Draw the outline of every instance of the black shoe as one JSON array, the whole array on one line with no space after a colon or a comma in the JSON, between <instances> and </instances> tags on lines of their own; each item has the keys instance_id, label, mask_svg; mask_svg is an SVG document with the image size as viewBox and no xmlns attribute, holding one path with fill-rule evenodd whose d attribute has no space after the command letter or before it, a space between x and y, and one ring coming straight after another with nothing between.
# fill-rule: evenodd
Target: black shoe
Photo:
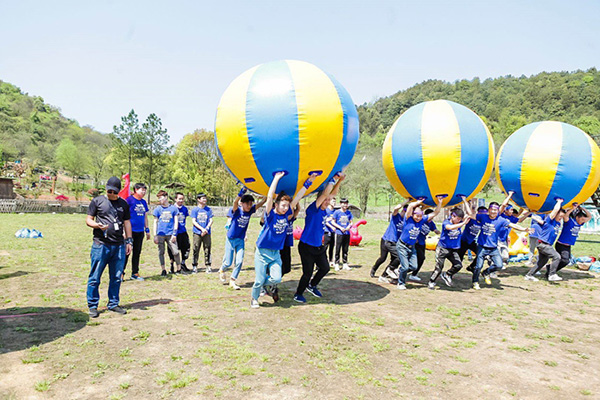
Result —
<instances>
[{"instance_id":1,"label":"black shoe","mask_svg":"<svg viewBox=\"0 0 600 400\"><path fill-rule=\"evenodd\" d=\"M174 274L175 272L174 268L175 267L171 266L170 271L171 274Z\"/></svg>"},{"instance_id":2,"label":"black shoe","mask_svg":"<svg viewBox=\"0 0 600 400\"><path fill-rule=\"evenodd\" d=\"M182 269L178 269L175 273L176 274L182 274Z\"/></svg>"},{"instance_id":3,"label":"black shoe","mask_svg":"<svg viewBox=\"0 0 600 400\"><path fill-rule=\"evenodd\" d=\"M181 270L186 273L190 273L192 271L188 268L187 267L183 261L181 264Z\"/></svg>"},{"instance_id":4,"label":"black shoe","mask_svg":"<svg viewBox=\"0 0 600 400\"><path fill-rule=\"evenodd\" d=\"M278 302L280 299L278 292L278 288L276 287L275 286L272 292L272 297L274 302Z\"/></svg>"},{"instance_id":5,"label":"black shoe","mask_svg":"<svg viewBox=\"0 0 600 400\"><path fill-rule=\"evenodd\" d=\"M162 270L161 275L162 276L167 276L167 271L166 270Z\"/></svg>"},{"instance_id":6,"label":"black shoe","mask_svg":"<svg viewBox=\"0 0 600 400\"><path fill-rule=\"evenodd\" d=\"M89 308L89 312L88 313L91 318L97 318L99 315L98 309L95 307L91 307L93 308Z\"/></svg>"},{"instance_id":7,"label":"black shoe","mask_svg":"<svg viewBox=\"0 0 600 400\"><path fill-rule=\"evenodd\" d=\"M370 272L370 276L371 278L375 278L376 277L375 274L376 271L374 271L373 268Z\"/></svg>"},{"instance_id":8,"label":"black shoe","mask_svg":"<svg viewBox=\"0 0 600 400\"><path fill-rule=\"evenodd\" d=\"M117 307L109 308L109 312L110 311L120 314L124 315L127 314L127 311L123 308L120 306L115 306Z\"/></svg>"}]
</instances>

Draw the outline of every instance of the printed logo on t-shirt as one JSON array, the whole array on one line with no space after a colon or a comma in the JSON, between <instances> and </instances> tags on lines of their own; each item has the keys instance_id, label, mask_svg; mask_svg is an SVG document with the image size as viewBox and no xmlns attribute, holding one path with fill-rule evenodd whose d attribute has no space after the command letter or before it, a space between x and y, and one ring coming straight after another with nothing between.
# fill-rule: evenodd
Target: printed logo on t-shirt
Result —
<instances>
[{"instance_id":1,"label":"printed logo on t-shirt","mask_svg":"<svg viewBox=\"0 0 600 400\"><path fill-rule=\"evenodd\" d=\"M282 234L287 231L289 224L287 219L282 219L277 220L273 227L275 234Z\"/></svg>"},{"instance_id":2,"label":"printed logo on t-shirt","mask_svg":"<svg viewBox=\"0 0 600 400\"><path fill-rule=\"evenodd\" d=\"M241 214L237 220L237 226L241 229L243 229L247 227L250 219L250 217L249 215L245 215Z\"/></svg>"},{"instance_id":3,"label":"printed logo on t-shirt","mask_svg":"<svg viewBox=\"0 0 600 400\"><path fill-rule=\"evenodd\" d=\"M165 222L167 223L171 221L173 217L172 213L168 210L164 210L161 214L160 219L161 222Z\"/></svg>"},{"instance_id":4,"label":"printed logo on t-shirt","mask_svg":"<svg viewBox=\"0 0 600 400\"><path fill-rule=\"evenodd\" d=\"M496 231L494 224L490 223L484 223L481 229L482 234L486 236L490 236L494 234Z\"/></svg>"},{"instance_id":5,"label":"printed logo on t-shirt","mask_svg":"<svg viewBox=\"0 0 600 400\"><path fill-rule=\"evenodd\" d=\"M450 230L447 232L448 236L448 238L452 240L457 239L459 238L461 234L461 230L460 229L456 229L454 230Z\"/></svg>"},{"instance_id":6,"label":"printed logo on t-shirt","mask_svg":"<svg viewBox=\"0 0 600 400\"><path fill-rule=\"evenodd\" d=\"M202 225L203 224L207 222L208 218L208 217L207 213L201 212L200 211L197 215L196 219L198 223Z\"/></svg>"},{"instance_id":7,"label":"printed logo on t-shirt","mask_svg":"<svg viewBox=\"0 0 600 400\"><path fill-rule=\"evenodd\" d=\"M410 240L416 240L421 230L419 227L414 226L409 230L409 234Z\"/></svg>"},{"instance_id":8,"label":"printed logo on t-shirt","mask_svg":"<svg viewBox=\"0 0 600 400\"><path fill-rule=\"evenodd\" d=\"M424 224L421 228L421 234L425 236L427 236L431 231L431 229L428 224Z\"/></svg>"},{"instance_id":9,"label":"printed logo on t-shirt","mask_svg":"<svg viewBox=\"0 0 600 400\"><path fill-rule=\"evenodd\" d=\"M135 209L134 211L136 212L137 216L144 216L144 215L146 212L146 210L142 202L135 204Z\"/></svg>"},{"instance_id":10,"label":"printed logo on t-shirt","mask_svg":"<svg viewBox=\"0 0 600 400\"><path fill-rule=\"evenodd\" d=\"M477 236L481 230L481 226L478 224L472 224L471 226L470 224L469 231L470 235L475 236Z\"/></svg>"}]
</instances>

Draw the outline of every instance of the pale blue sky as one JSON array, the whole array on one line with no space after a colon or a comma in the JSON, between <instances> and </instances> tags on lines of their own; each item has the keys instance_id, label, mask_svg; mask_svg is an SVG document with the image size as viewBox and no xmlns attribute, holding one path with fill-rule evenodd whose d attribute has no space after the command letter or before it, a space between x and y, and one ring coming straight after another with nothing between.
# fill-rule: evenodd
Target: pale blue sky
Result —
<instances>
[{"instance_id":1,"label":"pale blue sky","mask_svg":"<svg viewBox=\"0 0 600 400\"><path fill-rule=\"evenodd\" d=\"M0 0L0 79L13 83L29 94L42 96L47 102L61 108L63 115L107 133L133 107L143 120L152 111L161 117L174 142L196 128L213 129L215 111L221 95L231 81L246 69L264 62L282 59L296 59L311 62L335 76L347 89L357 105L391 94L427 79L455 80L539 73L543 71L574 70L600 66L600 0L525 1L270 1L31 1Z\"/></svg>"}]
</instances>

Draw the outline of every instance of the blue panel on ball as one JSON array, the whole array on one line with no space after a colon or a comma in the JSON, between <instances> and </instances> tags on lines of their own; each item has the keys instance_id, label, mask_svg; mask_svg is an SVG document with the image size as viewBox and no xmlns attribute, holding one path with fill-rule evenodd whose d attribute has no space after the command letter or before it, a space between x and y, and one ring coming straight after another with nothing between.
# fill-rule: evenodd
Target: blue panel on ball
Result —
<instances>
[{"instance_id":1,"label":"blue panel on ball","mask_svg":"<svg viewBox=\"0 0 600 400\"><path fill-rule=\"evenodd\" d=\"M359 136L359 122L357 110L349 94L341 84L334 78L328 74L327 75L332 82L339 96L343 113L343 136L338 157L331 172L328 177L318 190L323 189L330 179L348 165L354 156L358 142Z\"/></svg>"},{"instance_id":2,"label":"blue panel on ball","mask_svg":"<svg viewBox=\"0 0 600 400\"><path fill-rule=\"evenodd\" d=\"M592 163L592 155L588 139L585 134L577 128L571 125L565 124L561 124L563 135L562 145L560 158L553 184L549 194L541 209L544 210L551 210L554 206L556 201L555 197L562 197L566 203L572 200L581 190L586 182L589 175Z\"/></svg>"},{"instance_id":3,"label":"blue panel on ball","mask_svg":"<svg viewBox=\"0 0 600 400\"><path fill-rule=\"evenodd\" d=\"M502 179L502 184L506 192L514 191L513 200L518 204L526 204L521 192L521 170L524 153L528 142L533 132L540 123L538 122L526 126L518 130L504 143L499 162L499 174Z\"/></svg>"},{"instance_id":4,"label":"blue panel on ball","mask_svg":"<svg viewBox=\"0 0 600 400\"><path fill-rule=\"evenodd\" d=\"M421 143L421 124L423 112L426 103L421 103L409 109L399 118L392 136L391 152L395 169L400 180L410 195L415 198L426 197L428 203L435 203L429 188L427 178L424 170L423 155Z\"/></svg>"},{"instance_id":5,"label":"blue panel on ball","mask_svg":"<svg viewBox=\"0 0 600 400\"><path fill-rule=\"evenodd\" d=\"M467 108L456 103L448 101L453 110L459 125L460 132L461 154L461 161L458 182L454 194L455 200L452 202L460 201L461 194L467 197L476 189L484 174L489 160L489 145L487 133L484 124L476 114Z\"/></svg>"},{"instance_id":6,"label":"blue panel on ball","mask_svg":"<svg viewBox=\"0 0 600 400\"><path fill-rule=\"evenodd\" d=\"M295 193L298 180L299 152L298 114L292 77L286 62L278 61L261 65L254 74L250 82L247 94L246 109L246 116L247 132L251 150L256 165L264 181L269 185L273 179L273 172L286 170L288 174L281 179L276 192L284 191L291 196Z\"/></svg>"}]
</instances>

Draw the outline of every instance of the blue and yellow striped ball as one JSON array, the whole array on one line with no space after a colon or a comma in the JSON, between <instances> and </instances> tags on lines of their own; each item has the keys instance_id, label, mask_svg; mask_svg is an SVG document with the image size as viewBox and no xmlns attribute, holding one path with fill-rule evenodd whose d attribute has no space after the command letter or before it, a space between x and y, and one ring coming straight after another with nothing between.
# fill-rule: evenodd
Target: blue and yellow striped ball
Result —
<instances>
[{"instance_id":1,"label":"blue and yellow striped ball","mask_svg":"<svg viewBox=\"0 0 600 400\"><path fill-rule=\"evenodd\" d=\"M359 140L359 127L357 110L348 92L332 77L310 63L299 61L285 60L262 64L248 70L235 79L224 92L217 110L215 135L218 151L224 163L232 175L254 192L266 195L274 174L280 170L288 173L279 181L278 190L294 196L312 171L322 171L307 193L314 191L348 165L353 157Z\"/></svg>"},{"instance_id":2,"label":"blue and yellow striped ball","mask_svg":"<svg viewBox=\"0 0 600 400\"><path fill-rule=\"evenodd\" d=\"M600 184L600 151L596 143L582 130L566 123L550 121L528 124L514 132L505 142L498 153L496 169L497 179L503 191L514 191L512 199L516 204L536 212L550 212L554 206L557 198L564 199L563 207L568 207L574 202L581 203L588 199Z\"/></svg>"},{"instance_id":3,"label":"blue and yellow striped ball","mask_svg":"<svg viewBox=\"0 0 600 400\"><path fill-rule=\"evenodd\" d=\"M480 191L488 180L492 172L494 160L494 143L486 125L473 111L459 104L445 100L438 100L420 103L410 108L398 118L388 132L383 148L383 166L388 179L397 192L405 197L423 198L426 205L434 206L438 195L445 196L442 206L451 206L460 203L463 195L470 199Z\"/></svg>"}]
</instances>

